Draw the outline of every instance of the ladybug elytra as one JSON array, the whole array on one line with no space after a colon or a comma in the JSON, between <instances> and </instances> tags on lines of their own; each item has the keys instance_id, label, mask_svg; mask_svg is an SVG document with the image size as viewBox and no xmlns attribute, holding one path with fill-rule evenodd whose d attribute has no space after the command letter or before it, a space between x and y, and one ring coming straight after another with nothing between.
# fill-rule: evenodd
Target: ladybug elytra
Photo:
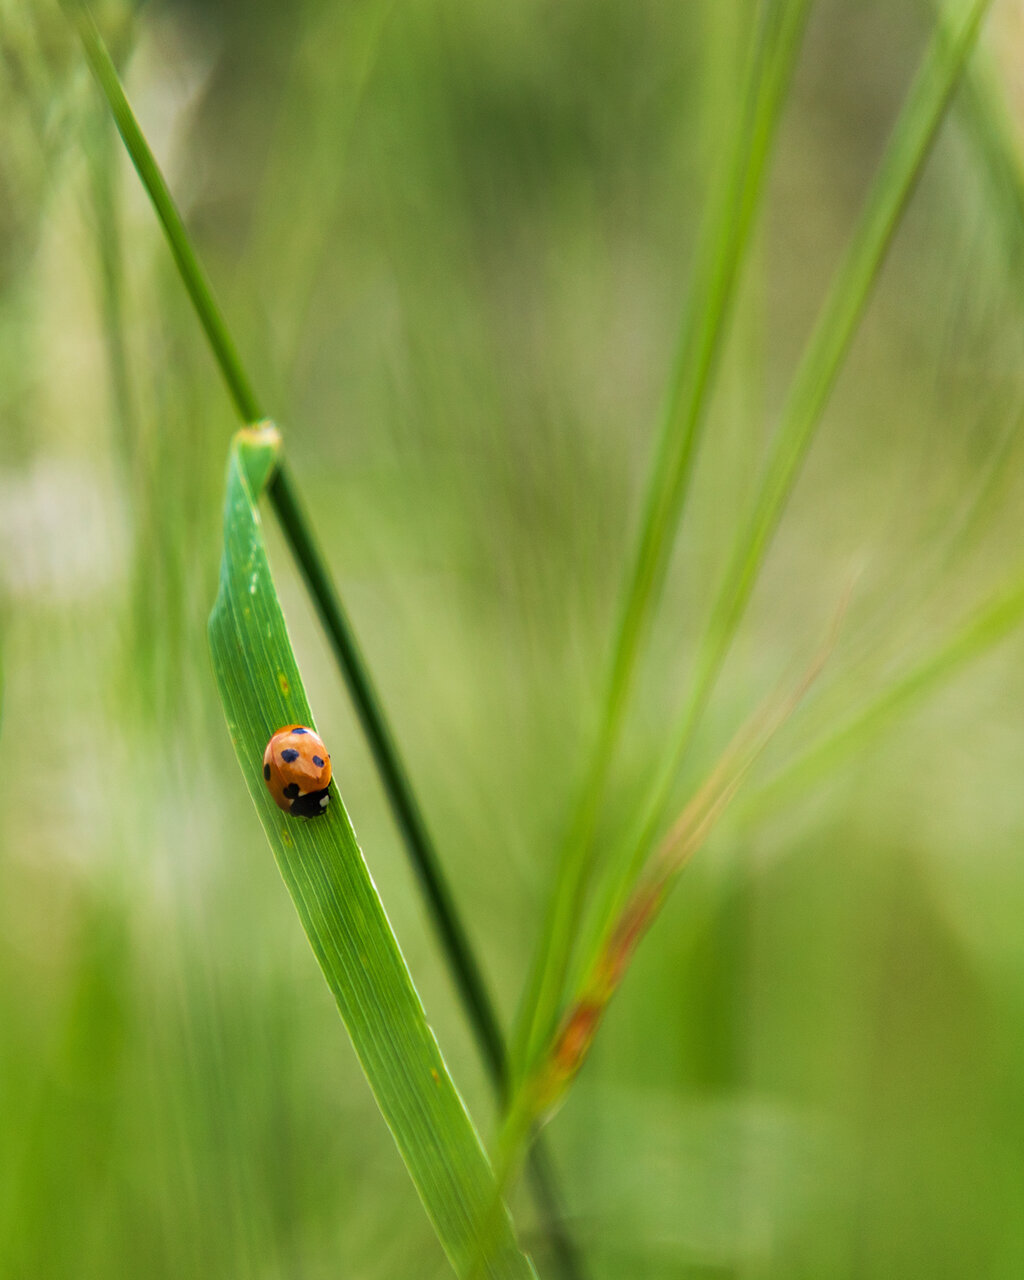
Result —
<instances>
[{"instance_id":1,"label":"ladybug elytra","mask_svg":"<svg viewBox=\"0 0 1024 1280\"><path fill-rule=\"evenodd\" d=\"M313 730L299 724L279 728L268 741L263 760L263 776L269 791L278 807L294 816L316 817L325 813L328 803L328 791L331 775L330 757L322 740Z\"/></svg>"}]
</instances>

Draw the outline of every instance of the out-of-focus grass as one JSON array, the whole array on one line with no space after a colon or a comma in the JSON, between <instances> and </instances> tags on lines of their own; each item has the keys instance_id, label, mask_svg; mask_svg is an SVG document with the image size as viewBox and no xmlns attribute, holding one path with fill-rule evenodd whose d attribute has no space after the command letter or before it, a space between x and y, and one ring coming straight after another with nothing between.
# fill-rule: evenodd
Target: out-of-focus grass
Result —
<instances>
[{"instance_id":1,"label":"out-of-focus grass","mask_svg":"<svg viewBox=\"0 0 1024 1280\"><path fill-rule=\"evenodd\" d=\"M678 346L667 388L645 495L636 552L625 581L621 614L614 631L607 688L602 698L596 742L590 751L579 798L558 858L534 960L525 990L516 1038L523 1066L529 1071L551 1035L593 873L592 845L600 808L645 640L656 609L699 455L702 435L761 203L769 162L787 99L810 8L806 0L771 0L754 11L747 64L740 77L725 156L713 175L683 314Z\"/></svg>"},{"instance_id":2,"label":"out-of-focus grass","mask_svg":"<svg viewBox=\"0 0 1024 1280\"><path fill-rule=\"evenodd\" d=\"M433 0L410 7L365 0L348 8L168 5L147 11L126 69L142 119L174 181L244 352L259 366L389 705L505 1013L511 1013L594 711L720 118L740 56L746 5L628 6L608 0L484 8ZM59 16L44 5L3 5L0 161L0 483L5 691L0 815L0 1271L17 1276L431 1276L445 1268L284 899L223 734L203 636L216 579L220 482L232 417L149 213L119 157L111 177L131 424L114 394L97 191L81 130L103 127ZM1021 974L1020 638L1012 638L759 822L721 828L654 929L551 1136L596 1276L1018 1276L1024 1266L1024 1203L1020 1202ZM764 777L939 645L1013 568L1018 541L1022 327L1007 228L970 132L953 125L925 174L779 534L677 799L782 671L801 665L851 572L860 569L848 626L823 689L772 749ZM710 417L688 517L598 830L604 849L620 837L663 754L668 725L685 692L696 637L795 361L918 57L926 27L922 7L820 0L782 133L765 223ZM480 1116L488 1100L365 755L298 584L281 581L304 670L374 874L454 1073ZM1006 458L959 550L934 569L997 447Z\"/></svg>"}]
</instances>

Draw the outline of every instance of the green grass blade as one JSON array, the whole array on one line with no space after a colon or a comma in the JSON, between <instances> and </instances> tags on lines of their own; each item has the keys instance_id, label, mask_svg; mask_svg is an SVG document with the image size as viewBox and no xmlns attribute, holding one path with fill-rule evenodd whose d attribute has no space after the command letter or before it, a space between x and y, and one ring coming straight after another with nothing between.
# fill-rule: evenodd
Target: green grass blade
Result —
<instances>
[{"instance_id":1,"label":"green grass blade","mask_svg":"<svg viewBox=\"0 0 1024 1280\"><path fill-rule=\"evenodd\" d=\"M505 1090L505 1047L495 1011L396 742L353 629L336 590L286 466L279 466L268 485L268 493L341 666L361 725L422 890L480 1049L500 1097Z\"/></svg>"},{"instance_id":2,"label":"green grass blade","mask_svg":"<svg viewBox=\"0 0 1024 1280\"><path fill-rule=\"evenodd\" d=\"M285 722L313 723L267 559L257 501L278 461L279 435L271 426L237 433L228 468L221 585L208 627L214 672L242 772L309 941L338 1006L372 1090L442 1244L458 1276L477 1274L511 1279L534 1276L533 1268L516 1245L507 1211L495 1212L496 1183L475 1129L450 1078L361 853L345 808L333 783L329 811L315 820L292 819L275 806L262 780L262 752L271 733Z\"/></svg>"},{"instance_id":3,"label":"green grass blade","mask_svg":"<svg viewBox=\"0 0 1024 1280\"><path fill-rule=\"evenodd\" d=\"M858 225L804 353L783 413L779 430L751 514L739 538L699 650L691 691L673 735L674 745L646 803L636 839L649 848L686 750L743 616L773 536L820 423L827 400L846 357L889 248L975 41L991 0L958 0L944 11L890 141Z\"/></svg>"},{"instance_id":4,"label":"green grass blade","mask_svg":"<svg viewBox=\"0 0 1024 1280\"><path fill-rule=\"evenodd\" d=\"M713 384L763 188L768 163L812 0L763 0L752 48L744 100L738 115L731 152L705 223L696 279L688 297L647 494L640 538L625 592L595 747L562 852L554 886L521 1009L513 1050L520 1070L546 1040L563 987L586 889L591 841L644 635L658 599L687 496Z\"/></svg>"},{"instance_id":5,"label":"green grass blade","mask_svg":"<svg viewBox=\"0 0 1024 1280\"><path fill-rule=\"evenodd\" d=\"M698 254L698 279L688 299L647 495L641 535L616 639L599 758L601 762L621 721L645 627L658 599L689 489L713 383L762 191L768 162L810 7L810 0L771 0L761 7L748 78L749 89L738 122L732 154L704 232L704 242Z\"/></svg>"}]
</instances>

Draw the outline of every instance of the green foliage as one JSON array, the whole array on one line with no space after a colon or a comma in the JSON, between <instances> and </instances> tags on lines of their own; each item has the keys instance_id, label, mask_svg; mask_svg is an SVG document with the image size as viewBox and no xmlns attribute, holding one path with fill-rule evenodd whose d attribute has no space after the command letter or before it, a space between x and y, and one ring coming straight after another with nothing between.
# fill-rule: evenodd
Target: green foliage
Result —
<instances>
[{"instance_id":1,"label":"green foliage","mask_svg":"<svg viewBox=\"0 0 1024 1280\"><path fill-rule=\"evenodd\" d=\"M653 491L659 492L657 562L584 860L589 926L556 939L586 963L606 909L644 863L635 831L691 698L709 610L762 512L756 577L662 812L681 812L752 710L795 677L851 580L849 616L820 684L770 746L641 945L547 1140L590 1278L1019 1276L1024 1270L1019 1192L1021 812L1019 532L1022 380L1020 120L1011 80L1020 45L1006 6L996 7L967 77L863 298L849 343L843 307L808 396L838 350L842 369L804 447L788 392L837 262L843 262L939 6L822 0L812 6L735 278L703 316L715 248L738 241L725 198L761 4L529 0L511 7L306 0L293 7L102 2L94 12L264 410L288 427L288 493L309 512L374 674L477 957L503 1015L519 1000L560 850L593 772L615 649ZM0 812L0 1273L51 1280L129 1274L245 1280L423 1277L450 1273L277 875L229 744L207 649L231 408L173 264L56 2L0 0L0 377L3 712ZM277 520L263 529L302 674L388 914L459 1089L485 1134L501 1125L398 839L385 792ZM544 1277L559 1274L545 1225L519 1187L508 1188L517 1231ZM680 299L711 359L693 420L693 362L678 362ZM667 422L671 371L682 370L672 446L693 440L685 467L669 467L651 425ZM759 505L772 475L781 506Z\"/></svg>"},{"instance_id":2,"label":"green foliage","mask_svg":"<svg viewBox=\"0 0 1024 1280\"><path fill-rule=\"evenodd\" d=\"M362 855L336 785L332 783L328 810L321 818L290 820L273 802L262 777L263 750L271 734L286 723L314 725L266 556L257 502L277 462L280 439L271 425L238 432L230 457L225 498L224 543L220 590L210 621L210 641L215 674L233 742L246 783L311 946L335 999L376 1099L448 1257L459 1276L527 1277L534 1272L514 1243L506 1214L495 1207L497 1189L480 1141L448 1073Z\"/></svg>"}]
</instances>

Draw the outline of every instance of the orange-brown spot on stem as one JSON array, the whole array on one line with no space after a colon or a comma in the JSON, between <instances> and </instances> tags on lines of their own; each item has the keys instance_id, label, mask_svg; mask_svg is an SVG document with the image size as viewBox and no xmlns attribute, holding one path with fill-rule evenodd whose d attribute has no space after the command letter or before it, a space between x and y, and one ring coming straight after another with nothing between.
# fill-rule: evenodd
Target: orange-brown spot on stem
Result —
<instances>
[{"instance_id":1,"label":"orange-brown spot on stem","mask_svg":"<svg viewBox=\"0 0 1024 1280\"><path fill-rule=\"evenodd\" d=\"M604 1002L583 1001L570 1011L559 1035L552 1056L553 1073L559 1078L566 1079L578 1070L595 1034L606 1006Z\"/></svg>"},{"instance_id":2,"label":"orange-brown spot on stem","mask_svg":"<svg viewBox=\"0 0 1024 1280\"><path fill-rule=\"evenodd\" d=\"M787 699L769 703L743 725L704 784L697 791L655 852L650 873L635 891L611 929L554 1038L550 1048L528 1082L527 1092L533 1116L538 1117L558 1103L585 1059L605 1011L618 986L639 943L658 912L677 876L705 839L741 784L742 780L779 727L784 724L818 674L835 641L838 619L832 634L800 684Z\"/></svg>"},{"instance_id":3,"label":"orange-brown spot on stem","mask_svg":"<svg viewBox=\"0 0 1024 1280\"><path fill-rule=\"evenodd\" d=\"M283 695L288 696L290 689L290 685L286 676L283 672L279 672L277 677L279 686Z\"/></svg>"},{"instance_id":4,"label":"orange-brown spot on stem","mask_svg":"<svg viewBox=\"0 0 1024 1280\"><path fill-rule=\"evenodd\" d=\"M654 918L663 896L662 886L654 885L637 895L627 907L606 945L597 969L596 982L609 998L621 981L625 969L642 937Z\"/></svg>"}]
</instances>

